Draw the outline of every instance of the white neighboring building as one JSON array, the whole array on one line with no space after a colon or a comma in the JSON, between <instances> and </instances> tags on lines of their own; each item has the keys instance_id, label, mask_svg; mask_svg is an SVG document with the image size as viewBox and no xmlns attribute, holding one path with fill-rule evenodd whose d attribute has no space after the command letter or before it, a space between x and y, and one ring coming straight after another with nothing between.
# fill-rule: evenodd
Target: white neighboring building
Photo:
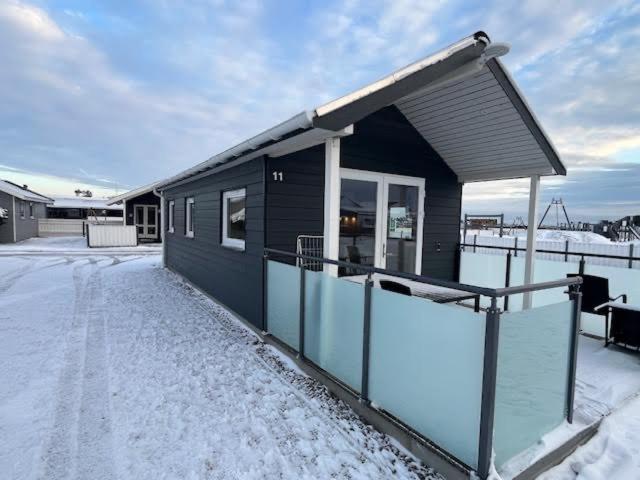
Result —
<instances>
[{"instance_id":1,"label":"white neighboring building","mask_svg":"<svg viewBox=\"0 0 640 480\"><path fill-rule=\"evenodd\" d=\"M104 220L111 219L114 221L122 221L122 213L123 209L121 205L107 205L107 198L81 197L54 197L54 202L47 205L47 218L64 219L81 219Z\"/></svg>"}]
</instances>

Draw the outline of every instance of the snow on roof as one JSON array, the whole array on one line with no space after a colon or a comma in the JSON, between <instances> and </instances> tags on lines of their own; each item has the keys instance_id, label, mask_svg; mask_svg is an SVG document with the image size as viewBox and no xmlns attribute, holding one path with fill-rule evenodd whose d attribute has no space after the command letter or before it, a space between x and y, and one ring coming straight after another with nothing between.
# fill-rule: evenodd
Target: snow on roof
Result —
<instances>
[{"instance_id":1,"label":"snow on roof","mask_svg":"<svg viewBox=\"0 0 640 480\"><path fill-rule=\"evenodd\" d=\"M105 210L122 210L122 205L108 205L107 202L110 199L104 198L82 197L53 197L54 202L48 204L49 207L58 208L76 208Z\"/></svg>"},{"instance_id":2,"label":"snow on roof","mask_svg":"<svg viewBox=\"0 0 640 480\"><path fill-rule=\"evenodd\" d=\"M156 182L137 188L116 196L109 198L106 204L109 205L113 205L129 199L152 191L158 186L160 182Z\"/></svg>"},{"instance_id":3,"label":"snow on roof","mask_svg":"<svg viewBox=\"0 0 640 480\"><path fill-rule=\"evenodd\" d=\"M246 161L261 155L279 156L324 142L326 138L351 134L342 130L351 129L354 123L388 105L395 105L408 120L450 167L462 182L528 177L532 175L566 175L566 170L553 145L504 66L497 57L508 53L509 45L490 41L487 33L477 32L437 52L351 93L309 111L305 111L261 133L194 166L158 183L157 188L161 189L199 174L205 175L228 162ZM293 144L299 139L296 150L278 151L276 147L283 144Z\"/></svg>"},{"instance_id":4,"label":"snow on roof","mask_svg":"<svg viewBox=\"0 0 640 480\"><path fill-rule=\"evenodd\" d=\"M44 203L48 203L52 200L50 198L32 191L28 189L6 180L0 180L0 191L4 192L19 199L27 201Z\"/></svg>"}]
</instances>

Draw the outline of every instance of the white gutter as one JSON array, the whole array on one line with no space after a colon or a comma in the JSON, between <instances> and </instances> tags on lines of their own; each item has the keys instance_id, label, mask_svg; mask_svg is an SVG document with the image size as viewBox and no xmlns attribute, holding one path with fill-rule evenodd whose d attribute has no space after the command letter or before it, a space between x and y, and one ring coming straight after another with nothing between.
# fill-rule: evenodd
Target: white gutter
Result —
<instances>
[{"instance_id":1,"label":"white gutter","mask_svg":"<svg viewBox=\"0 0 640 480\"><path fill-rule=\"evenodd\" d=\"M216 155L201 163L176 175L158 183L156 188L160 188L208 169L225 162L233 158L238 157L247 152L253 150L270 141L275 141L292 132L299 129L306 129L311 127L314 113L310 111L304 111L285 121L221 153Z\"/></svg>"}]
</instances>

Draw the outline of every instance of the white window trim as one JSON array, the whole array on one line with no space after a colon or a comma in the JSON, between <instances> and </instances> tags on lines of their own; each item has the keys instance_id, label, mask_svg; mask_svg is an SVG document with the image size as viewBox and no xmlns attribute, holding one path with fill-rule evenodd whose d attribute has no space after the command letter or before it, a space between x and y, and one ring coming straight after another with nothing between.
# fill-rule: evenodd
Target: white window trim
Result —
<instances>
[{"instance_id":1,"label":"white window trim","mask_svg":"<svg viewBox=\"0 0 640 480\"><path fill-rule=\"evenodd\" d=\"M174 223L175 221L174 217L175 207L175 200L172 200L168 202L168 232L170 233L174 233L175 231L175 227Z\"/></svg>"},{"instance_id":2,"label":"white window trim","mask_svg":"<svg viewBox=\"0 0 640 480\"><path fill-rule=\"evenodd\" d=\"M29 208L30 218L32 219L36 218L35 217L33 213L34 213L34 205L31 201L29 204Z\"/></svg>"},{"instance_id":3,"label":"white window trim","mask_svg":"<svg viewBox=\"0 0 640 480\"><path fill-rule=\"evenodd\" d=\"M20 217L23 221L24 220L26 216L26 204L24 200L21 200L20 203L20 207L19 205L20 211L19 210Z\"/></svg>"},{"instance_id":4,"label":"white window trim","mask_svg":"<svg viewBox=\"0 0 640 480\"><path fill-rule=\"evenodd\" d=\"M186 223L185 226L185 235L190 238L194 238L194 228L192 215L190 205L195 205L195 202L193 197L189 197L186 199L185 208L186 206L185 219Z\"/></svg>"},{"instance_id":5,"label":"white window trim","mask_svg":"<svg viewBox=\"0 0 640 480\"><path fill-rule=\"evenodd\" d=\"M223 196L222 201L223 205L222 212L222 246L245 251L245 240L242 239L228 238L227 233L227 221L228 211L227 200L233 198L245 198L245 227L246 225L246 188L239 189L233 190L223 192Z\"/></svg>"}]
</instances>

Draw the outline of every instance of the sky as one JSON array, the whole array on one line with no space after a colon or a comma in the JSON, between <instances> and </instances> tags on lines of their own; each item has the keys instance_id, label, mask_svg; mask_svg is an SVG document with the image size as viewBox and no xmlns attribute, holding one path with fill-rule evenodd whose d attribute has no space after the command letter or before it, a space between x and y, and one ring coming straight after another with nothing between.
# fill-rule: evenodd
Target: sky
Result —
<instances>
[{"instance_id":1,"label":"sky","mask_svg":"<svg viewBox=\"0 0 640 480\"><path fill-rule=\"evenodd\" d=\"M0 161L0 178L21 182L48 195L70 195L77 187L90 188L98 195L110 195L173 175L303 110L310 109L372 81L482 29L494 40L511 43L511 52L503 59L568 167L568 177L551 177L542 180L541 209L554 197L562 197L573 220L596 220L640 213L640 2L625 0L428 1L424 0L259 1L191 0L30 1L0 0ZM465 185L462 209L470 213L505 213L509 219L527 213L528 181L520 180Z\"/></svg>"}]
</instances>

